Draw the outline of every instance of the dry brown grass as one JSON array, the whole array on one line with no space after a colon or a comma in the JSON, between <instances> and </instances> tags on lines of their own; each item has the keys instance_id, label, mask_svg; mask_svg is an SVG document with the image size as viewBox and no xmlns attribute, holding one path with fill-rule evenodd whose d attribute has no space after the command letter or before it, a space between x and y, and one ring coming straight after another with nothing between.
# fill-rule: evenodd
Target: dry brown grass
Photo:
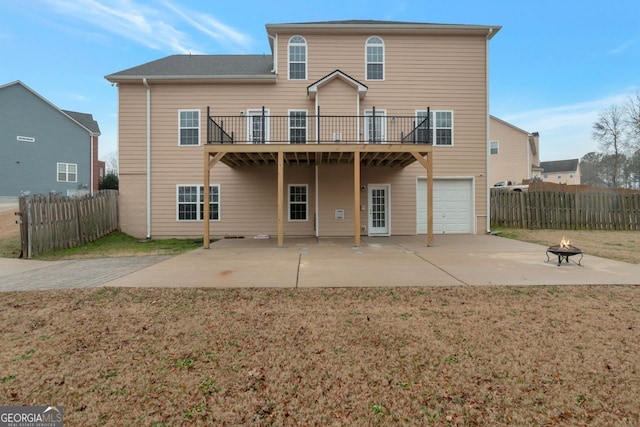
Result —
<instances>
[{"instance_id":1,"label":"dry brown grass","mask_svg":"<svg viewBox=\"0 0 640 427\"><path fill-rule=\"evenodd\" d=\"M575 230L536 230L514 229L503 229L501 235L519 240L546 245L550 245L559 244L563 237L569 239L571 243L582 250L587 254L636 264L640 264L640 232L636 231L597 231Z\"/></svg>"},{"instance_id":2,"label":"dry brown grass","mask_svg":"<svg viewBox=\"0 0 640 427\"><path fill-rule=\"evenodd\" d=\"M639 287L606 287L471 287L414 289L218 290L182 289L93 289L0 294L0 400L4 405L64 404L67 425L389 425L640 425L640 291Z\"/></svg>"}]
</instances>

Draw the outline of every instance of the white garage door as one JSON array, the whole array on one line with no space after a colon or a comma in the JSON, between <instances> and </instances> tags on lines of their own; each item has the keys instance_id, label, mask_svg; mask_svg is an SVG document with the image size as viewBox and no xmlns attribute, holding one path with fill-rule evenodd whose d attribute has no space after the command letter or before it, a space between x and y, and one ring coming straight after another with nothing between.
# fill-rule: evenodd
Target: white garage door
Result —
<instances>
[{"instance_id":1,"label":"white garage door","mask_svg":"<svg viewBox=\"0 0 640 427\"><path fill-rule=\"evenodd\" d=\"M472 181L468 179L434 179L433 209L434 221L434 234L452 233L463 234L473 233ZM420 178L417 185L417 228L418 234L427 234L427 196L426 191L427 183L426 178Z\"/></svg>"}]
</instances>

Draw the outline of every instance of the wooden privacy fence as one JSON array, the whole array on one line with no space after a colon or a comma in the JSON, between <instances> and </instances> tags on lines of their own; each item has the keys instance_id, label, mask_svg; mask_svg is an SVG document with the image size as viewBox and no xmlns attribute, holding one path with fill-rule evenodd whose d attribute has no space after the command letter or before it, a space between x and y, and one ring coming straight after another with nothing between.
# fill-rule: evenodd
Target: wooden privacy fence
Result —
<instances>
[{"instance_id":1,"label":"wooden privacy fence","mask_svg":"<svg viewBox=\"0 0 640 427\"><path fill-rule=\"evenodd\" d=\"M531 229L568 229L601 230L640 230L640 193L630 194L620 194L609 192L576 192L544 191L512 192L499 189L491 189L491 227L509 227Z\"/></svg>"},{"instance_id":2,"label":"wooden privacy fence","mask_svg":"<svg viewBox=\"0 0 640 427\"><path fill-rule=\"evenodd\" d=\"M22 257L30 257L81 245L98 239L118 229L117 203L118 199L118 190L103 190L93 194L80 197L68 197L57 195L37 195L19 198L19 208L22 249Z\"/></svg>"}]
</instances>

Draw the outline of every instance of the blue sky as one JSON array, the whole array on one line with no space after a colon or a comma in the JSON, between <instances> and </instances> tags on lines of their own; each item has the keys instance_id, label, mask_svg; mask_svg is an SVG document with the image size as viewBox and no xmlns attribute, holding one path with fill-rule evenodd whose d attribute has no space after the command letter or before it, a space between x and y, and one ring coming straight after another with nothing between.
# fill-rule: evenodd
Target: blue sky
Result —
<instances>
[{"instance_id":1,"label":"blue sky","mask_svg":"<svg viewBox=\"0 0 640 427\"><path fill-rule=\"evenodd\" d=\"M264 24L275 23L354 19L363 19L462 24L501 25L502 29L490 42L490 109L492 114L530 132L541 132L541 161L577 158L598 148L591 138L591 127L599 111L626 98L640 88L640 2L636 0L615 0L607 2L587 2L576 0L501 1L453 0L445 2L399 0L393 2L372 0L307 2L281 1L260 2L147 0L34 0L26 1L0 0L0 84L20 80L60 108L93 114L101 127L100 158L117 149L117 90L104 79L105 75L176 53L229 54L270 53Z\"/></svg>"}]
</instances>

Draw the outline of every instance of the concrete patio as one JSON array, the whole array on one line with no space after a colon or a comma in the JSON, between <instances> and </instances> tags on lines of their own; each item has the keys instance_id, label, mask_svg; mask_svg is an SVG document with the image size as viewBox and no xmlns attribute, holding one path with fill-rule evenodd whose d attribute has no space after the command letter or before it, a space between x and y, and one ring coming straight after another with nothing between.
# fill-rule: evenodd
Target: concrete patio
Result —
<instances>
[{"instance_id":1,"label":"concrete patio","mask_svg":"<svg viewBox=\"0 0 640 427\"><path fill-rule=\"evenodd\" d=\"M547 262L546 247L488 235L436 235L435 247L427 247L423 236L363 238L361 247L353 247L352 238L287 238L283 248L278 248L274 240L235 239L220 240L212 244L210 249L199 249L174 257L129 257L92 260L48 261L0 259L0 291L51 289L106 286L121 287L199 287L222 288L249 287L285 287L289 288L494 285L640 285L640 266L597 257L585 254L581 266L571 262L557 266L557 256Z\"/></svg>"}]
</instances>

